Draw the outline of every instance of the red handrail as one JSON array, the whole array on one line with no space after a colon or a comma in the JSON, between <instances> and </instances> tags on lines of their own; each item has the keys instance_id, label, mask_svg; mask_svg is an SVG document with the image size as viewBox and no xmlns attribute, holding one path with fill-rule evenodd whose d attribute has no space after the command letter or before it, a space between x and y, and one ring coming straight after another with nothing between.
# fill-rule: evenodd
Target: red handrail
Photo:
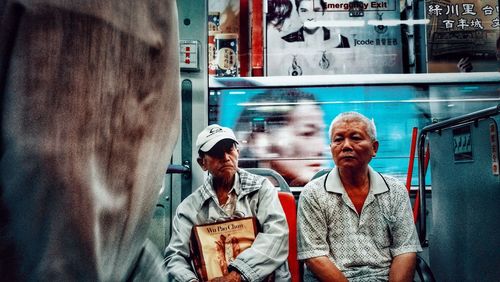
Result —
<instances>
[{"instance_id":1,"label":"red handrail","mask_svg":"<svg viewBox=\"0 0 500 282\"><path fill-rule=\"evenodd\" d=\"M416 196L414 204L413 211L414 222L416 223L418 218L419 210L419 203L420 205L419 196L419 190L417 190ZM430 152L429 145L427 142L425 153L424 166L423 170L424 172L424 178L426 173L429 161L430 156Z\"/></svg>"},{"instance_id":2,"label":"red handrail","mask_svg":"<svg viewBox=\"0 0 500 282\"><path fill-rule=\"evenodd\" d=\"M408 193L410 193L411 183L414 164L416 147L417 143L418 129L415 127L413 127L412 132L412 136L410 152L408 170L406 182L406 186ZM413 212L414 222L416 223L418 217L419 211L418 213L420 203L419 198L419 191L417 190L416 196L413 208ZM424 170L424 176L427 169L430 155L429 148L429 144L427 144L426 149L425 155Z\"/></svg>"},{"instance_id":3,"label":"red handrail","mask_svg":"<svg viewBox=\"0 0 500 282\"><path fill-rule=\"evenodd\" d=\"M411 144L409 160L408 170L406 182L406 187L409 194L410 192L411 182L412 178L412 174L414 165L415 153L416 149L417 141L418 130L417 127L413 127Z\"/></svg>"}]
</instances>

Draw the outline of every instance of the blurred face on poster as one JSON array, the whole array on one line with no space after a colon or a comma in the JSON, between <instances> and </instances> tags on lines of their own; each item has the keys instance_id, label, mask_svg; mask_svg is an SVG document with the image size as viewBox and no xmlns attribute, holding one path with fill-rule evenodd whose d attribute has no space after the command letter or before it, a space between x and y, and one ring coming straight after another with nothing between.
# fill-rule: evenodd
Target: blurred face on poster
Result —
<instances>
[{"instance_id":1,"label":"blurred face on poster","mask_svg":"<svg viewBox=\"0 0 500 282\"><path fill-rule=\"evenodd\" d=\"M283 176L289 185L297 187L305 185L315 173L326 166L330 160L328 156L328 139L325 130L324 113L313 94L294 89L277 89L264 92L253 96L240 114L235 126L235 132L238 140L241 145L240 168L251 167L271 168Z\"/></svg>"},{"instance_id":2,"label":"blurred face on poster","mask_svg":"<svg viewBox=\"0 0 500 282\"><path fill-rule=\"evenodd\" d=\"M324 133L325 125L323 121L323 111L316 105L304 104L296 107L289 115L287 124L269 135L271 145L271 151L277 154L278 159L270 162L270 167L278 172L289 182L290 186L303 186L311 179L313 175L325 165L325 160L322 160L327 145L324 138Z\"/></svg>"}]
</instances>

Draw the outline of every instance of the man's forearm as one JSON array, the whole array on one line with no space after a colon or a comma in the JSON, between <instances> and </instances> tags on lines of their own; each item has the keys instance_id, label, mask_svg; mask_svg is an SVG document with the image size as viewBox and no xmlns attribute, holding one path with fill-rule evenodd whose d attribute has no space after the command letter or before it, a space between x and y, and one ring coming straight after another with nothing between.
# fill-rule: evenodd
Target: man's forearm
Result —
<instances>
[{"instance_id":1,"label":"man's forearm","mask_svg":"<svg viewBox=\"0 0 500 282\"><path fill-rule=\"evenodd\" d=\"M307 268L313 272L317 278L321 281L347 282L348 281L344 275L335 265L329 258L325 256L320 256L322 257L317 257L309 259L305 261Z\"/></svg>"},{"instance_id":2,"label":"man's forearm","mask_svg":"<svg viewBox=\"0 0 500 282\"><path fill-rule=\"evenodd\" d=\"M408 281L409 282L413 281L414 274L415 270L416 260L416 253L405 253L394 257L390 268L389 279L390 282L404 282Z\"/></svg>"}]
</instances>

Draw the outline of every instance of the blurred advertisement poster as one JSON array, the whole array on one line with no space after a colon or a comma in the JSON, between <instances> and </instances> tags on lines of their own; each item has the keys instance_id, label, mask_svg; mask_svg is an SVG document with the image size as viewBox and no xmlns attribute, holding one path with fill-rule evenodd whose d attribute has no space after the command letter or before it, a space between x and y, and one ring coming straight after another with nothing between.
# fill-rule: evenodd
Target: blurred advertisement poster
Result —
<instances>
[{"instance_id":1,"label":"blurred advertisement poster","mask_svg":"<svg viewBox=\"0 0 500 282\"><path fill-rule=\"evenodd\" d=\"M268 0L266 18L266 75L271 76L286 76L336 74L379 73L399 73L403 72L402 61L401 29L399 24L394 24L394 20L400 21L400 1L392 0L361 1L337 0Z\"/></svg>"},{"instance_id":2,"label":"blurred advertisement poster","mask_svg":"<svg viewBox=\"0 0 500 282\"><path fill-rule=\"evenodd\" d=\"M499 8L497 0L431 0L426 2L426 16L430 21L427 27L428 72L443 72L496 71L498 67L496 60L496 42L499 35Z\"/></svg>"}]
</instances>

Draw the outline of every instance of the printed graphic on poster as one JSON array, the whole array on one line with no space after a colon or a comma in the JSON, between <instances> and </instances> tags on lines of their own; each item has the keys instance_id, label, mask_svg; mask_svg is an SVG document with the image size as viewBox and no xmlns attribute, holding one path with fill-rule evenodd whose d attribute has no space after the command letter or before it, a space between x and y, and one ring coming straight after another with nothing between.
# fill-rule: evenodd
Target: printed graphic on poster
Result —
<instances>
[{"instance_id":1,"label":"printed graphic on poster","mask_svg":"<svg viewBox=\"0 0 500 282\"><path fill-rule=\"evenodd\" d=\"M228 265L242 252L251 246L257 234L256 221L253 217L244 218L236 219L211 224L197 225L193 227L191 237L190 247L191 255L197 274L201 281L206 281L228 274Z\"/></svg>"},{"instance_id":2,"label":"printed graphic on poster","mask_svg":"<svg viewBox=\"0 0 500 282\"><path fill-rule=\"evenodd\" d=\"M400 20L400 8L399 1L394 0L358 1L343 0L339 1L327 0L268 0L268 7L266 17L266 56L267 76L274 76L282 75L289 76L306 75L339 74L378 73L402 73L402 54L401 29L399 25L380 25L385 20Z\"/></svg>"},{"instance_id":3,"label":"printed graphic on poster","mask_svg":"<svg viewBox=\"0 0 500 282\"><path fill-rule=\"evenodd\" d=\"M428 72L441 72L498 71L498 64L496 58L496 42L499 35L499 8L497 0L428 0L426 4L426 16L430 21L427 27Z\"/></svg>"},{"instance_id":4,"label":"printed graphic on poster","mask_svg":"<svg viewBox=\"0 0 500 282\"><path fill-rule=\"evenodd\" d=\"M208 74L223 77L234 77L239 75L240 67L240 52L242 48L239 38L240 30L240 0L209 0L208 5ZM220 44L219 49L216 45Z\"/></svg>"}]
</instances>

